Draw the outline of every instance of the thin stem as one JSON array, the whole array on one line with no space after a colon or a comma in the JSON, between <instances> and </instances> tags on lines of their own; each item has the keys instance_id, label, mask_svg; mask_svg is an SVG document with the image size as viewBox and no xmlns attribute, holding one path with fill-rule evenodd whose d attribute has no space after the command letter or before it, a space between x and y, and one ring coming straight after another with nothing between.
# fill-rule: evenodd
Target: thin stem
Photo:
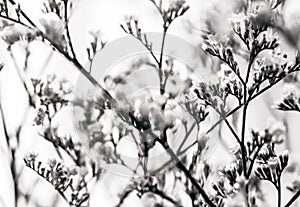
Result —
<instances>
[{"instance_id":1,"label":"thin stem","mask_svg":"<svg viewBox=\"0 0 300 207\"><path fill-rule=\"evenodd\" d=\"M12 155L10 167L11 168L11 172L13 179L14 193L15 203L15 207L19 206L18 205L19 192L18 187L17 179L19 175L18 175L16 167L16 163L15 160L16 162L15 154L16 156L16 151L15 149L11 149L11 157Z\"/></svg>"},{"instance_id":2,"label":"thin stem","mask_svg":"<svg viewBox=\"0 0 300 207\"><path fill-rule=\"evenodd\" d=\"M209 197L204 190L200 185L196 179L191 175L189 171L180 160L174 152L169 146L167 142L168 141L164 141L156 136L156 135L150 132L150 135L154 137L156 142L160 143L163 148L168 152L172 159L176 164L177 168L184 172L184 173L188 179L189 179L192 184L198 191L206 203L211 207L216 207L216 205L211 201Z\"/></svg>"},{"instance_id":3,"label":"thin stem","mask_svg":"<svg viewBox=\"0 0 300 207\"><path fill-rule=\"evenodd\" d=\"M174 205L177 206L182 206L177 203L179 202L177 202L172 198L162 191L158 189L156 189L151 193L153 193L168 201Z\"/></svg>"},{"instance_id":4,"label":"thin stem","mask_svg":"<svg viewBox=\"0 0 300 207\"><path fill-rule=\"evenodd\" d=\"M29 23L31 25L35 28L36 28L36 26L34 22L25 14L21 8L19 10L20 13ZM14 7L16 4L17 3L13 0L9 0L9 1Z\"/></svg>"},{"instance_id":5,"label":"thin stem","mask_svg":"<svg viewBox=\"0 0 300 207\"><path fill-rule=\"evenodd\" d=\"M235 138L239 145L240 143L241 145L241 142L237 134L229 122L224 114L218 110L216 110L218 114L222 117L223 117L223 119L231 132Z\"/></svg>"},{"instance_id":6,"label":"thin stem","mask_svg":"<svg viewBox=\"0 0 300 207\"><path fill-rule=\"evenodd\" d=\"M244 104L243 103L239 105L229 112L224 116L223 116L215 123L206 131L206 134L208 134L214 130L216 126L217 127L224 119L225 116L226 118L230 116L240 109Z\"/></svg>"},{"instance_id":7,"label":"thin stem","mask_svg":"<svg viewBox=\"0 0 300 207\"><path fill-rule=\"evenodd\" d=\"M277 185L278 199L278 205L276 206L281 207L281 178L280 180L281 176L279 176Z\"/></svg>"},{"instance_id":8,"label":"thin stem","mask_svg":"<svg viewBox=\"0 0 300 207\"><path fill-rule=\"evenodd\" d=\"M65 23L66 33L68 41L69 46L72 54L73 58L76 59L76 54L74 50L70 34L69 27L68 12L68 1L66 0L62 1L64 2L64 15Z\"/></svg>"},{"instance_id":9,"label":"thin stem","mask_svg":"<svg viewBox=\"0 0 300 207\"><path fill-rule=\"evenodd\" d=\"M300 195L300 190L298 190L287 203L284 207L288 207L292 205L297 199Z\"/></svg>"},{"instance_id":10,"label":"thin stem","mask_svg":"<svg viewBox=\"0 0 300 207\"><path fill-rule=\"evenodd\" d=\"M150 0L154 5L155 7L162 16L161 4L163 2L160 0L160 6L158 6L154 0Z\"/></svg>"},{"instance_id":11,"label":"thin stem","mask_svg":"<svg viewBox=\"0 0 300 207\"><path fill-rule=\"evenodd\" d=\"M33 28L27 25L22 22L21 22L18 20L11 18L7 16L0 15L0 18L13 22L19 24L28 28L32 29Z\"/></svg>"},{"instance_id":12,"label":"thin stem","mask_svg":"<svg viewBox=\"0 0 300 207\"><path fill-rule=\"evenodd\" d=\"M191 126L190 128L185 135L183 140L180 145L177 151L178 152L181 150L184 145L186 140L189 136L193 130L197 123L195 121Z\"/></svg>"},{"instance_id":13,"label":"thin stem","mask_svg":"<svg viewBox=\"0 0 300 207\"><path fill-rule=\"evenodd\" d=\"M246 155L245 142L245 138L246 124L247 108L247 103L245 104L244 105L242 117L242 125L241 138L241 142L240 144L242 156L243 168L244 175L246 176L247 172L247 168L246 164L247 160Z\"/></svg>"},{"instance_id":14,"label":"thin stem","mask_svg":"<svg viewBox=\"0 0 300 207\"><path fill-rule=\"evenodd\" d=\"M233 30L235 34L239 36L239 37L243 42L246 46L249 51L250 51L250 47L248 43L246 41L242 36L239 32L238 34L235 30Z\"/></svg>"},{"instance_id":15,"label":"thin stem","mask_svg":"<svg viewBox=\"0 0 300 207\"><path fill-rule=\"evenodd\" d=\"M254 155L251 161L250 165L248 169L248 171L246 175L247 180L250 176L252 172L253 167L256 159L261 149L264 145L265 144L263 144L259 146Z\"/></svg>"},{"instance_id":16,"label":"thin stem","mask_svg":"<svg viewBox=\"0 0 300 207\"><path fill-rule=\"evenodd\" d=\"M165 85L163 79L163 73L162 68L163 60L164 46L167 32L168 28L169 27L164 27L164 30L162 39L160 55L159 64L158 73L159 77L160 89L160 93L161 95L164 94L165 89L164 87Z\"/></svg>"}]
</instances>

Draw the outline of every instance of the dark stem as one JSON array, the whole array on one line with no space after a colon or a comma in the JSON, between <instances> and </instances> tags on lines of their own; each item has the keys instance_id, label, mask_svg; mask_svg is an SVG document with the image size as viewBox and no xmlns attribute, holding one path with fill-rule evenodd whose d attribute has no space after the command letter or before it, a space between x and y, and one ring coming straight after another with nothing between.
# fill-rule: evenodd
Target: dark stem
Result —
<instances>
[{"instance_id":1,"label":"dark stem","mask_svg":"<svg viewBox=\"0 0 300 207\"><path fill-rule=\"evenodd\" d=\"M247 158L245 146L245 137L246 127L247 111L247 103L245 104L244 105L242 119L242 126L241 141L240 145L242 153L243 167L244 172L244 176L246 176L247 172Z\"/></svg>"},{"instance_id":2,"label":"dark stem","mask_svg":"<svg viewBox=\"0 0 300 207\"><path fill-rule=\"evenodd\" d=\"M231 125L228 121L226 117L227 116L223 114L225 113L220 112L217 108L216 111L222 118L223 116L223 119L231 132L235 138L239 145L240 143L241 145L241 142L237 134Z\"/></svg>"},{"instance_id":3,"label":"dark stem","mask_svg":"<svg viewBox=\"0 0 300 207\"><path fill-rule=\"evenodd\" d=\"M159 78L160 89L160 93L161 95L164 94L165 89L164 86L165 86L163 78L163 73L162 68L163 60L164 46L167 32L168 28L169 27L164 27L164 30L162 40L160 55L159 64L158 72Z\"/></svg>"},{"instance_id":4,"label":"dark stem","mask_svg":"<svg viewBox=\"0 0 300 207\"><path fill-rule=\"evenodd\" d=\"M16 151L15 149L11 149L11 157L12 155L10 167L11 168L11 172L13 179L14 190L15 206L16 207L18 206L18 203L19 193L17 179L18 181L18 175L16 167L15 158L16 160L15 155Z\"/></svg>"},{"instance_id":5,"label":"dark stem","mask_svg":"<svg viewBox=\"0 0 300 207\"><path fill-rule=\"evenodd\" d=\"M158 189L156 189L152 192L155 194L168 201L174 205L177 206L182 206L177 203L179 202L177 202L172 198L162 191Z\"/></svg>"},{"instance_id":6,"label":"dark stem","mask_svg":"<svg viewBox=\"0 0 300 207\"><path fill-rule=\"evenodd\" d=\"M252 172L253 167L255 163L255 161L261 149L264 145L265 144L261 144L256 151L251 161L250 165L248 169L248 171L246 175L246 177L248 180Z\"/></svg>"},{"instance_id":7,"label":"dark stem","mask_svg":"<svg viewBox=\"0 0 300 207\"><path fill-rule=\"evenodd\" d=\"M281 176L279 176L278 179L278 184L277 182L278 186L277 184L278 199L278 207L281 207L281 179L280 181Z\"/></svg>"},{"instance_id":8,"label":"dark stem","mask_svg":"<svg viewBox=\"0 0 300 207\"><path fill-rule=\"evenodd\" d=\"M297 199L300 195L300 190L298 190L287 203L284 207L288 207L292 205Z\"/></svg>"},{"instance_id":9,"label":"dark stem","mask_svg":"<svg viewBox=\"0 0 300 207\"><path fill-rule=\"evenodd\" d=\"M70 34L69 28L68 13L68 1L66 0L62 1L64 2L64 15L65 23L66 33L68 41L69 46L72 54L73 58L76 59L76 54L74 50Z\"/></svg>"},{"instance_id":10,"label":"dark stem","mask_svg":"<svg viewBox=\"0 0 300 207\"><path fill-rule=\"evenodd\" d=\"M184 173L188 179L189 179L193 186L195 186L198 191L206 203L211 207L216 207L216 205L211 201L209 197L204 190L200 185L196 179L191 175L189 171L179 159L172 149L169 146L167 142L168 141L164 141L161 139L156 137L156 135L152 134L151 135L157 138L154 140L161 144L164 149L168 152L172 159L176 164L177 168L184 172Z\"/></svg>"},{"instance_id":11,"label":"dark stem","mask_svg":"<svg viewBox=\"0 0 300 207\"><path fill-rule=\"evenodd\" d=\"M22 11L24 10L19 9L20 14L28 21L30 25L32 25L35 29L36 27L36 26L34 22ZM16 4L17 3L13 0L9 0L9 1L14 7Z\"/></svg>"},{"instance_id":12,"label":"dark stem","mask_svg":"<svg viewBox=\"0 0 300 207\"><path fill-rule=\"evenodd\" d=\"M5 14L8 18L9 13L8 12L7 0L3 0L5 12Z\"/></svg>"},{"instance_id":13,"label":"dark stem","mask_svg":"<svg viewBox=\"0 0 300 207\"><path fill-rule=\"evenodd\" d=\"M187 139L193 130L197 123L195 121L191 126L190 128L185 135L184 138L181 143L177 151L177 152L181 151L182 147L183 147Z\"/></svg>"}]
</instances>

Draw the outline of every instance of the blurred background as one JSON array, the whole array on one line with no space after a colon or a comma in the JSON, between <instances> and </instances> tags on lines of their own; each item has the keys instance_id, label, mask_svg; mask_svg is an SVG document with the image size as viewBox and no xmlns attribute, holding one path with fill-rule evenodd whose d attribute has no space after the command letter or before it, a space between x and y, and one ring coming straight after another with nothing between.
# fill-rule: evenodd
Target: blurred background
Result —
<instances>
[{"instance_id":1,"label":"blurred background","mask_svg":"<svg viewBox=\"0 0 300 207\"><path fill-rule=\"evenodd\" d=\"M48 158L57 156L54 150L50 147L50 143L37 136L38 128L32 124L36 112L32 109L28 110L27 105L27 96L17 72L16 67L22 68L25 57L25 53L20 42L11 48L16 61L14 62L5 44L0 43L0 57L5 66L0 74L0 89L2 106L7 123L7 129L9 134L13 135L17 126L21 124L25 126L22 132L21 148L16 155L16 163L18 163L18 171L22 171L18 180L20 193L31 197L28 206L67 206L60 199L52 186L43 180L30 169L24 167L23 158L28 152L37 152L41 159L47 161ZM144 32L162 32L161 21L157 11L149 0L73 0L73 9L70 20L70 31L75 51L80 62L84 65L88 65L86 50L91 38L90 32L101 31L101 36L108 44L126 35L119 25L127 14L137 16ZM168 32L190 42L199 48L203 38L203 33L209 29L224 35L229 33L231 17L242 0L190 0L186 3L191 6L187 13L173 23ZM255 101L250 106L247 126L261 129L274 126L283 126L287 133L286 144L285 148L289 149L292 160L298 161L300 157L299 130L300 114L296 112L287 113L278 111L271 107L277 101L281 99L285 89L289 87L288 83L283 83L276 86ZM48 46L40 42L33 42L30 46L30 56L26 73L30 82L30 78L45 77L49 74L54 73L59 77L65 77L71 84L76 85L79 74L70 63ZM92 189L90 206L114 206L118 198L118 194L122 192L128 182L129 178L120 176L110 172L106 172L103 177ZM14 189L9 164L10 156L3 137L3 127L0 131L0 154L0 193L1 199L0 206L10 207L15 205L14 196ZM206 159L216 167L232 160L228 150L234 147L232 136L226 127L221 125L217 144L213 147L215 151ZM300 0L287 0L283 8L283 14L285 21L285 26L293 32L294 38L298 40L300 33ZM43 0L19 0L20 5L36 24L44 15L41 11ZM201 52L195 55L194 62L190 63L200 74L204 70L211 71L213 76L219 69L208 56ZM145 197L141 200L133 194L125 201L124 206L151 206L151 198ZM282 34L280 34L281 48L293 58L298 45L293 44ZM62 126L66 132L73 130L71 111L66 111L62 116L64 120ZM183 206L191 206L188 196L179 191L175 195L183 199ZM266 195L270 201L269 206L273 206L272 199L275 195L275 191L268 191L271 187L267 185L265 191L271 192ZM284 191L283 198L288 198L292 195L288 191ZM229 120L234 123L238 121L238 114ZM246 63L242 58L239 62L242 69ZM282 178L288 182L295 178ZM21 199L18 206L24 206ZM299 89L300 85L296 83L295 87Z\"/></svg>"}]
</instances>

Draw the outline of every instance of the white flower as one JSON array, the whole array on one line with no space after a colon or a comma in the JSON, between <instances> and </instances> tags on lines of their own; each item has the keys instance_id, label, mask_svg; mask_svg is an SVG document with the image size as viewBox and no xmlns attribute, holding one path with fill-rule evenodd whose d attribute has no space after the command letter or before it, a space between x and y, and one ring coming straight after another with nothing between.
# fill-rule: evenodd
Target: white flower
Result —
<instances>
[{"instance_id":1,"label":"white flower","mask_svg":"<svg viewBox=\"0 0 300 207\"><path fill-rule=\"evenodd\" d=\"M0 37L10 46L22 39L25 38L25 39L31 35L33 35L33 32L29 29L23 26L19 25L10 25L10 26L3 27L5 28L0 32Z\"/></svg>"},{"instance_id":2,"label":"white flower","mask_svg":"<svg viewBox=\"0 0 300 207\"><path fill-rule=\"evenodd\" d=\"M53 74L48 74L46 78L47 78L47 82L50 83L54 81L57 77L56 74L52 73Z\"/></svg>"},{"instance_id":3,"label":"white flower","mask_svg":"<svg viewBox=\"0 0 300 207\"><path fill-rule=\"evenodd\" d=\"M238 14L233 14L231 18L230 19L231 22L234 23L239 23L243 21L247 20L247 15L246 17L244 13L240 13Z\"/></svg>"},{"instance_id":4,"label":"white flower","mask_svg":"<svg viewBox=\"0 0 300 207\"><path fill-rule=\"evenodd\" d=\"M295 84L284 84L283 89L283 96L286 97L291 95L296 96L300 96L299 91L299 90Z\"/></svg>"},{"instance_id":5,"label":"white flower","mask_svg":"<svg viewBox=\"0 0 300 207\"><path fill-rule=\"evenodd\" d=\"M270 133L273 137L273 141L276 143L281 143L285 140L286 136L286 127L283 122L274 120L271 120L268 124L269 127L268 128Z\"/></svg>"},{"instance_id":6,"label":"white flower","mask_svg":"<svg viewBox=\"0 0 300 207\"><path fill-rule=\"evenodd\" d=\"M222 86L224 86L224 87L229 83L231 83L238 82L238 78L237 76L227 64L221 64L220 66L220 70L217 74L221 81Z\"/></svg>"},{"instance_id":7,"label":"white flower","mask_svg":"<svg viewBox=\"0 0 300 207\"><path fill-rule=\"evenodd\" d=\"M38 20L43 27L42 31L46 34L48 38L58 44L59 44L64 47L66 43L63 33L64 27L65 29L65 25L64 21L59 18L56 13L50 12L42 15L44 16Z\"/></svg>"}]
</instances>

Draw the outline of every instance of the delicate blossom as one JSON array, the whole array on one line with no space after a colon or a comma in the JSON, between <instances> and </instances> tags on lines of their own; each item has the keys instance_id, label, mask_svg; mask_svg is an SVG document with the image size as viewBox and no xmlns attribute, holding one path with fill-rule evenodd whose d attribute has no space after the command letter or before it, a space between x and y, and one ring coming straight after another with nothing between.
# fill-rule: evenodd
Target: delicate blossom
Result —
<instances>
[{"instance_id":1,"label":"delicate blossom","mask_svg":"<svg viewBox=\"0 0 300 207\"><path fill-rule=\"evenodd\" d=\"M40 23L43 27L43 32L50 40L63 47L65 47L66 43L65 37L64 37L63 33L65 26L65 24L63 20L61 20L58 15L52 12L50 12L42 15L44 16L40 18L39 21Z\"/></svg>"},{"instance_id":2,"label":"delicate blossom","mask_svg":"<svg viewBox=\"0 0 300 207\"><path fill-rule=\"evenodd\" d=\"M31 41L33 38L34 40L35 32L29 29L24 26L20 25L8 25L10 26L5 26L3 30L0 33L0 37L7 43L9 47L16 43L17 42L23 39Z\"/></svg>"}]
</instances>

